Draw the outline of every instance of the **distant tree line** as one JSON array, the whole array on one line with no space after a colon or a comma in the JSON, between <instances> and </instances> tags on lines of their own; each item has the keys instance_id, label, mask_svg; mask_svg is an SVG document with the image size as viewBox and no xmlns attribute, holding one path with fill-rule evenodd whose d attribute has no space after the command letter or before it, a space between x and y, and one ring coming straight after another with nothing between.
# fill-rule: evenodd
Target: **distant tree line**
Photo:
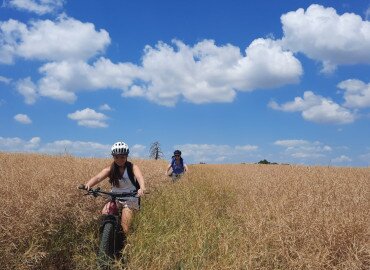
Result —
<instances>
[{"instance_id":1,"label":"distant tree line","mask_svg":"<svg viewBox=\"0 0 370 270\"><path fill-rule=\"evenodd\" d=\"M270 164L275 165L279 163L273 162L269 162L268 160L264 159L262 160L261 160L256 164Z\"/></svg>"}]
</instances>

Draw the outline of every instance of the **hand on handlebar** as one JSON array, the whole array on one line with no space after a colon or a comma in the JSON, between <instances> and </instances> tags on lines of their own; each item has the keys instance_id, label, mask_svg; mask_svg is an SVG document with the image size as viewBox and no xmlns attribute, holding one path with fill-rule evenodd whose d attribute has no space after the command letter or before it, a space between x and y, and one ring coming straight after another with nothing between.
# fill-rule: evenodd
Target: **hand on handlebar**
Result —
<instances>
[{"instance_id":1,"label":"hand on handlebar","mask_svg":"<svg viewBox=\"0 0 370 270\"><path fill-rule=\"evenodd\" d=\"M86 184L80 184L78 187L78 189L87 190L87 191L91 190L91 187Z\"/></svg>"},{"instance_id":2,"label":"hand on handlebar","mask_svg":"<svg viewBox=\"0 0 370 270\"><path fill-rule=\"evenodd\" d=\"M140 197L144 196L145 193L147 193L145 190L140 188L137 192L137 196Z\"/></svg>"}]
</instances>

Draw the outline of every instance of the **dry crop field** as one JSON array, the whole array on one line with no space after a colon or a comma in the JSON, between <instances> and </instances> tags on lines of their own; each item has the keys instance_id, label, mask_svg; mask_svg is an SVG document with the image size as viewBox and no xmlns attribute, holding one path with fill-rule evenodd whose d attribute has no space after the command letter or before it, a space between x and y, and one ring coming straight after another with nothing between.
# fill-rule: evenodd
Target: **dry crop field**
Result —
<instances>
[{"instance_id":1,"label":"dry crop field","mask_svg":"<svg viewBox=\"0 0 370 270\"><path fill-rule=\"evenodd\" d=\"M116 261L116 269L370 269L369 233L370 199L370 168L348 168L242 164L236 165L191 165L189 174L173 185L164 175L166 161L135 160L142 170L150 192L143 200L142 209L136 217L124 253L125 260ZM77 187L110 163L110 159L78 158L70 156L0 153L0 177L2 185L0 200L1 219L0 224L0 266L5 269L96 269L96 257L98 218L104 200L82 196Z\"/></svg>"}]
</instances>

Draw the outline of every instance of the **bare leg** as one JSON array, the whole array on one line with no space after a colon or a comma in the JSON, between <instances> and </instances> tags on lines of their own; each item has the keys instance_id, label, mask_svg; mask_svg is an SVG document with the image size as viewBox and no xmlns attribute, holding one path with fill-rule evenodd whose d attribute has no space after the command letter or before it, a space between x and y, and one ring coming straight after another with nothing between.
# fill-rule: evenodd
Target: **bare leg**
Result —
<instances>
[{"instance_id":1,"label":"bare leg","mask_svg":"<svg viewBox=\"0 0 370 270\"><path fill-rule=\"evenodd\" d=\"M132 223L133 215L133 211L126 207L125 206L122 210L122 216L121 223L124 234L127 235L128 232L131 224Z\"/></svg>"},{"instance_id":2,"label":"bare leg","mask_svg":"<svg viewBox=\"0 0 370 270\"><path fill-rule=\"evenodd\" d=\"M110 203L108 203L110 202L106 203L102 210L102 214L105 215L103 214L108 214L109 206Z\"/></svg>"}]
</instances>

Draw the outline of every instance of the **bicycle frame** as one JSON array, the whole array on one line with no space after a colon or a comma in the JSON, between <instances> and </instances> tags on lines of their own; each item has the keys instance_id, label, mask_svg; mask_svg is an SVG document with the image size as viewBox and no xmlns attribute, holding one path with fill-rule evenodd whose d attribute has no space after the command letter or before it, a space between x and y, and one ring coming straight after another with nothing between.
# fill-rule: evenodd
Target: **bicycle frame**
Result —
<instances>
[{"instance_id":1,"label":"bicycle frame","mask_svg":"<svg viewBox=\"0 0 370 270\"><path fill-rule=\"evenodd\" d=\"M181 179L184 174L184 173L177 174L173 173L171 174L172 182L175 182Z\"/></svg>"},{"instance_id":2,"label":"bicycle frame","mask_svg":"<svg viewBox=\"0 0 370 270\"><path fill-rule=\"evenodd\" d=\"M103 265L107 258L113 258L118 255L119 251L124 247L125 236L122 229L121 224L121 213L118 208L117 203L118 200L123 200L128 197L136 196L138 194L136 192L124 193L115 193L103 191L99 188L87 190L87 193L84 195L90 195L94 197L103 196L101 197L109 198L107 213L101 216L101 222L99 230L100 234L100 241L99 245L98 260ZM82 185L78 188L85 190L87 189Z\"/></svg>"}]
</instances>

